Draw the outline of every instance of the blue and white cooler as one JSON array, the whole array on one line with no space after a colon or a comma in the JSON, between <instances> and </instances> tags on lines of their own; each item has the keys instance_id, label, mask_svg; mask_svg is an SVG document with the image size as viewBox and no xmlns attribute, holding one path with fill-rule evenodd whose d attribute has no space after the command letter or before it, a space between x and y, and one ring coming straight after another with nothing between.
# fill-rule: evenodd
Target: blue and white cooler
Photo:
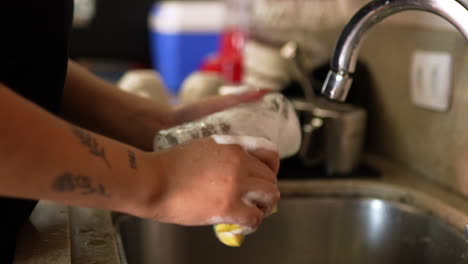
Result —
<instances>
[{"instance_id":1,"label":"blue and white cooler","mask_svg":"<svg viewBox=\"0 0 468 264\"><path fill-rule=\"evenodd\" d=\"M208 55L217 51L219 46L219 39L224 26L224 1L166 1L157 3L154 5L150 15L150 31L151 50L154 69L158 71L163 78L165 83L172 94L177 94L183 81L189 74L198 69L203 59Z\"/></svg>"}]
</instances>

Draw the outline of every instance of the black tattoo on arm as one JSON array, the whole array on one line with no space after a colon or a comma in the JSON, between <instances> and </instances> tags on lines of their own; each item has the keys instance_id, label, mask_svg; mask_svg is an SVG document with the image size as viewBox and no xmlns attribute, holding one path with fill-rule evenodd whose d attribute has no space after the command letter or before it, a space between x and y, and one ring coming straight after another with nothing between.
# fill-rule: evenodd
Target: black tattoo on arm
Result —
<instances>
[{"instance_id":1,"label":"black tattoo on arm","mask_svg":"<svg viewBox=\"0 0 468 264\"><path fill-rule=\"evenodd\" d=\"M52 189L57 192L79 192L83 195L90 195L95 194L107 197L111 196L106 192L105 187L101 184L94 185L89 177L81 175L70 173L72 172L64 172L55 179L52 184Z\"/></svg>"},{"instance_id":2,"label":"black tattoo on arm","mask_svg":"<svg viewBox=\"0 0 468 264\"><path fill-rule=\"evenodd\" d=\"M74 135L80 140L81 144L88 148L90 153L95 156L100 157L106 164L110 169L112 167L107 159L104 147L100 146L97 140L89 133L77 127L71 125L71 129Z\"/></svg>"},{"instance_id":3,"label":"black tattoo on arm","mask_svg":"<svg viewBox=\"0 0 468 264\"><path fill-rule=\"evenodd\" d=\"M135 169L137 169L136 158L135 153L133 151L129 150L128 151L128 156L130 168L137 170Z\"/></svg>"}]
</instances>

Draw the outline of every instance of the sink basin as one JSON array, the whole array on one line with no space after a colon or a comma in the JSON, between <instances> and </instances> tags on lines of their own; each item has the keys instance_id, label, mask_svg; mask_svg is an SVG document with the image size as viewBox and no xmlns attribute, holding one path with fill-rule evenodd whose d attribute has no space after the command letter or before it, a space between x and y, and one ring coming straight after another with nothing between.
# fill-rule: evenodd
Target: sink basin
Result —
<instances>
[{"instance_id":1,"label":"sink basin","mask_svg":"<svg viewBox=\"0 0 468 264\"><path fill-rule=\"evenodd\" d=\"M279 205L279 213L266 219L258 231L247 237L241 248L230 248L223 245L216 239L211 227L183 227L123 216L116 219L116 228L120 243L122 261L131 264L199 264L240 264L277 264L281 263L310 264L397 264L417 264L468 263L468 245L462 233L434 216L422 210L403 203L380 199L343 197L284 197Z\"/></svg>"}]
</instances>

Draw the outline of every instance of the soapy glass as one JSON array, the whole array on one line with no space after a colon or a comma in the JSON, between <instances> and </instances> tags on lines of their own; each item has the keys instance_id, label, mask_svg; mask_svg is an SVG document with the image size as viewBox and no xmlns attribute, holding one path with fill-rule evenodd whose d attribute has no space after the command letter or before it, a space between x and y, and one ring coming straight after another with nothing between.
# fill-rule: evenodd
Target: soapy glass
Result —
<instances>
[{"instance_id":1,"label":"soapy glass","mask_svg":"<svg viewBox=\"0 0 468 264\"><path fill-rule=\"evenodd\" d=\"M247 103L216 113L210 115L201 119L165 130L159 131L154 140L154 150L159 151L192 140L207 137L213 135L222 135L245 136L265 138L278 146L279 156L283 158L294 155L299 150L301 139L301 133L297 116L291 103L282 95L278 93L269 93L260 102Z\"/></svg>"}]
</instances>

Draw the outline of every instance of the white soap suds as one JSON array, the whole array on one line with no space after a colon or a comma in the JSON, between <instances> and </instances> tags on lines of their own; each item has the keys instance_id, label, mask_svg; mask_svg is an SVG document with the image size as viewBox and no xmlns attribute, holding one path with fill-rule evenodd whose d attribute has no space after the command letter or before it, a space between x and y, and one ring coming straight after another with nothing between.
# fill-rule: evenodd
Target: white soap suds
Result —
<instances>
[{"instance_id":1,"label":"white soap suds","mask_svg":"<svg viewBox=\"0 0 468 264\"><path fill-rule=\"evenodd\" d=\"M214 216L209 218L201 223L199 224L204 225L211 225L223 223L232 223L234 222L232 218L228 217Z\"/></svg>"},{"instance_id":2,"label":"white soap suds","mask_svg":"<svg viewBox=\"0 0 468 264\"><path fill-rule=\"evenodd\" d=\"M213 114L206 119L206 123L224 123L230 126L230 131L226 134L233 135L243 136L245 135L265 138L274 143L275 143L281 158L292 156L299 150L301 141L301 133L298 119L292 106L282 94L272 93L265 96L261 101L242 105L222 112Z\"/></svg>"},{"instance_id":3,"label":"white soap suds","mask_svg":"<svg viewBox=\"0 0 468 264\"><path fill-rule=\"evenodd\" d=\"M262 192L255 191L251 191L247 193L242 197L242 201L248 206L256 206L256 203L260 202L263 205L267 205L268 207L266 208L264 217L266 217L270 216L273 212L273 208L275 208L276 204L273 204L273 195Z\"/></svg>"},{"instance_id":4,"label":"white soap suds","mask_svg":"<svg viewBox=\"0 0 468 264\"><path fill-rule=\"evenodd\" d=\"M276 145L270 141L264 138L259 137L245 136L220 135L219 135L212 135L213 140L218 144L226 144L224 145L232 144L236 144L242 147L245 151L249 152L253 152L261 149L276 152L278 152L278 149Z\"/></svg>"},{"instance_id":5,"label":"white soap suds","mask_svg":"<svg viewBox=\"0 0 468 264\"><path fill-rule=\"evenodd\" d=\"M239 232L239 234L246 235L248 235L256 231L256 229L248 227L242 226Z\"/></svg>"},{"instance_id":6,"label":"white soap suds","mask_svg":"<svg viewBox=\"0 0 468 264\"><path fill-rule=\"evenodd\" d=\"M273 196L271 194L263 193L265 192L253 191L249 191L251 192L247 192L242 198L243 201L246 205L251 206L256 206L256 202L259 202L263 204L268 205L272 204L273 200Z\"/></svg>"},{"instance_id":7,"label":"white soap suds","mask_svg":"<svg viewBox=\"0 0 468 264\"><path fill-rule=\"evenodd\" d=\"M199 224L204 225L214 225L219 224L234 223L233 219L229 217L214 216ZM224 232L223 233L235 234L239 234L246 235L253 233L256 229L249 227L239 225L240 228L238 229L233 230Z\"/></svg>"}]
</instances>

